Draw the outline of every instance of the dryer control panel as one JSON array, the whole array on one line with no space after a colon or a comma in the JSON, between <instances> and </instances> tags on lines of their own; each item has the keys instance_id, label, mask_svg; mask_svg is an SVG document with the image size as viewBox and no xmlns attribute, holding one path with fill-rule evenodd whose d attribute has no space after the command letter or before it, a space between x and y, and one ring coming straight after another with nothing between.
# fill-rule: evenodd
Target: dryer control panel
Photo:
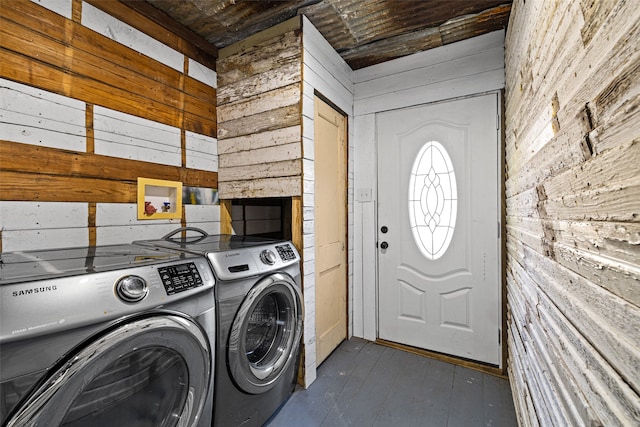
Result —
<instances>
[{"instance_id":1,"label":"dryer control panel","mask_svg":"<svg viewBox=\"0 0 640 427\"><path fill-rule=\"evenodd\" d=\"M203 281L194 262L189 263L172 265L159 268L158 269L162 282L168 295L172 295L184 291L198 287L203 285Z\"/></svg>"},{"instance_id":2,"label":"dryer control panel","mask_svg":"<svg viewBox=\"0 0 640 427\"><path fill-rule=\"evenodd\" d=\"M284 245L278 245L277 244L276 249L281 259L286 262L286 261L295 260L297 259L297 256L292 247L289 243Z\"/></svg>"},{"instance_id":3,"label":"dryer control panel","mask_svg":"<svg viewBox=\"0 0 640 427\"><path fill-rule=\"evenodd\" d=\"M221 252L212 252L207 254L217 278L221 280L231 280L249 277L274 271L280 270L300 262L300 258L293 244L289 242L278 242L276 243L266 244L253 247L240 248Z\"/></svg>"}]
</instances>

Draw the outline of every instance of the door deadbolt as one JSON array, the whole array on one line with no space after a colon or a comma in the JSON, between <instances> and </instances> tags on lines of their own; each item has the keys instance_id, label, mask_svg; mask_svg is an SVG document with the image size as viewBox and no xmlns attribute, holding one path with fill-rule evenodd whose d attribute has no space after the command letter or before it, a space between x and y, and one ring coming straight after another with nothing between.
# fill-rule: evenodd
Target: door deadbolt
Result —
<instances>
[{"instance_id":1,"label":"door deadbolt","mask_svg":"<svg viewBox=\"0 0 640 427\"><path fill-rule=\"evenodd\" d=\"M388 232L388 227L386 226L382 226L381 228L381 232L384 234Z\"/></svg>"}]
</instances>

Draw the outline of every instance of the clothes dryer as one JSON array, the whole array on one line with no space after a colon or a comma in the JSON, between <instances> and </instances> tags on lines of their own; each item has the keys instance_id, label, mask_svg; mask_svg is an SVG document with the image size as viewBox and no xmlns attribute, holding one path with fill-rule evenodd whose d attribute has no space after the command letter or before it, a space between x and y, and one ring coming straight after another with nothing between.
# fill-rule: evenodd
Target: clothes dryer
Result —
<instances>
[{"instance_id":1,"label":"clothes dryer","mask_svg":"<svg viewBox=\"0 0 640 427\"><path fill-rule=\"evenodd\" d=\"M154 426L190 426L207 427L211 426L215 351L215 302L213 297L214 277L205 257L130 245L116 245L0 254L0 423L4 426L116 426L121 427Z\"/></svg>"},{"instance_id":2,"label":"clothes dryer","mask_svg":"<svg viewBox=\"0 0 640 427\"><path fill-rule=\"evenodd\" d=\"M214 403L214 425L223 427L234 426L261 426L276 412L292 393L297 382L302 328L302 303L300 285L300 258L292 242L231 235L209 235L200 229L182 228L160 239L136 243L208 257L216 278L216 295L218 322Z\"/></svg>"}]
</instances>

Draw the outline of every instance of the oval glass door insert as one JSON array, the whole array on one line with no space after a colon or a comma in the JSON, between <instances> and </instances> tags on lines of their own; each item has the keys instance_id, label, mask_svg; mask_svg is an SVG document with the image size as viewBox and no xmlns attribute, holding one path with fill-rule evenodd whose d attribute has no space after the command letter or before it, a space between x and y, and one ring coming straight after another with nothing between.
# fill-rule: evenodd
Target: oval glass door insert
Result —
<instances>
[{"instance_id":1,"label":"oval glass door insert","mask_svg":"<svg viewBox=\"0 0 640 427\"><path fill-rule=\"evenodd\" d=\"M443 146L438 141L429 141L421 148L414 161L409 182L409 198L408 203L410 222L413 237L422 254L430 260L435 260L441 257L446 251L451 241L454 232L457 210L457 193L456 180L450 156Z\"/></svg>"}]
</instances>

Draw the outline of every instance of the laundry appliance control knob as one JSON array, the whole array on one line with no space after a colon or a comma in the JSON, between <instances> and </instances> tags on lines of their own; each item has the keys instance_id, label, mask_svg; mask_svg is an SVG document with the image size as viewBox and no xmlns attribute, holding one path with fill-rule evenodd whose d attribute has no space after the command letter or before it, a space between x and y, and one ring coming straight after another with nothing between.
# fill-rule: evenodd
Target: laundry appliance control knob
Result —
<instances>
[{"instance_id":1,"label":"laundry appliance control knob","mask_svg":"<svg viewBox=\"0 0 640 427\"><path fill-rule=\"evenodd\" d=\"M261 261L265 264L270 265L274 265L277 259L275 253L268 249L266 249L261 252L260 257Z\"/></svg>"},{"instance_id":2,"label":"laundry appliance control knob","mask_svg":"<svg viewBox=\"0 0 640 427\"><path fill-rule=\"evenodd\" d=\"M119 279L116 285L116 293L121 300L131 303L140 301L145 298L149 290L146 281L141 277L133 275L129 275Z\"/></svg>"}]
</instances>

